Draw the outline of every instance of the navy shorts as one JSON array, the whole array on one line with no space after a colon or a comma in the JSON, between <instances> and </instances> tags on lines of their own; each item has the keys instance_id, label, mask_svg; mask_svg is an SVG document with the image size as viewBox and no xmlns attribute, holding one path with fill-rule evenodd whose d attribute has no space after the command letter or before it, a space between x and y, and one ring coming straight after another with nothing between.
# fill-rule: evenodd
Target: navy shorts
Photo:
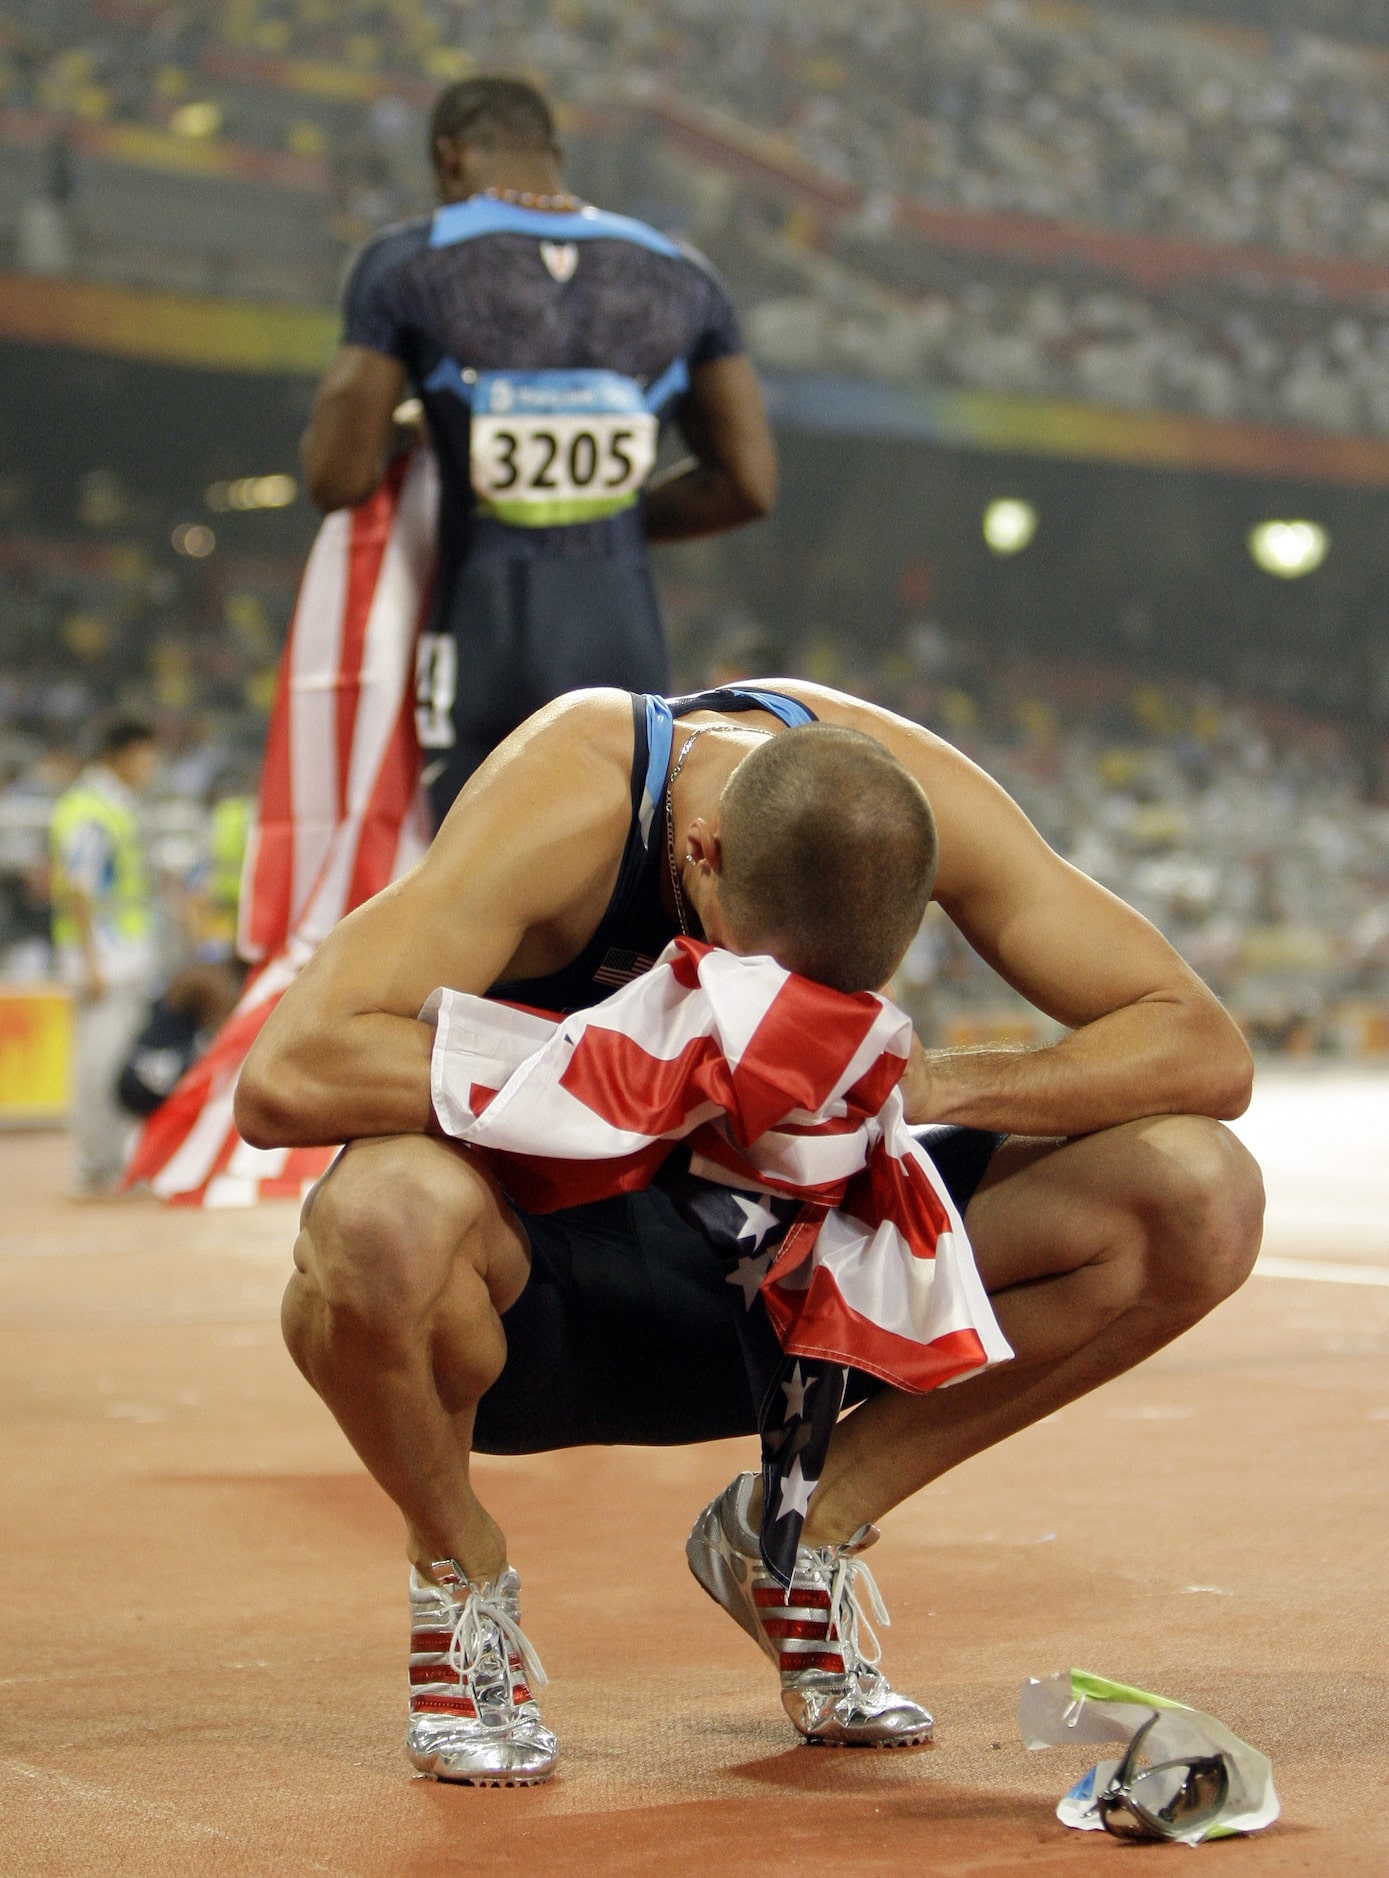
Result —
<instances>
[{"instance_id":1,"label":"navy shorts","mask_svg":"<svg viewBox=\"0 0 1389 1878\"><path fill-rule=\"evenodd\" d=\"M499 743L538 709L569 691L596 686L662 694L669 688L669 668L658 596L649 563L639 557L483 557L468 562L455 576L447 605L421 639L417 659L417 726L436 828L470 775Z\"/></svg>"},{"instance_id":2,"label":"navy shorts","mask_svg":"<svg viewBox=\"0 0 1389 1878\"><path fill-rule=\"evenodd\" d=\"M532 1270L524 1293L502 1319L509 1349L503 1374L478 1405L473 1446L485 1453L529 1453L587 1444L678 1445L756 1433L757 1413L734 1316L744 1302L700 1233L682 1220L664 1192L652 1190L545 1215L520 1215L531 1241ZM943 1126L920 1133L961 1213L972 1196L1001 1137L978 1130ZM882 1386L876 1378L851 1370L845 1404L852 1405Z\"/></svg>"}]
</instances>

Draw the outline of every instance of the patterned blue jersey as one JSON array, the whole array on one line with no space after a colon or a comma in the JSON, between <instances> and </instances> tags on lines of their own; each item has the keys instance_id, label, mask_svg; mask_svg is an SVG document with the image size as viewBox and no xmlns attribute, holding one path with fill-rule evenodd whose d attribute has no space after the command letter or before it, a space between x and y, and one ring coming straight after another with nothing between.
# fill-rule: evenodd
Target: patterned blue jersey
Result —
<instances>
[{"instance_id":1,"label":"patterned blue jersey","mask_svg":"<svg viewBox=\"0 0 1389 1878\"><path fill-rule=\"evenodd\" d=\"M441 517L442 585L461 564L485 556L631 557L645 551L638 499L655 459L659 423L684 394L692 367L743 351L737 323L724 285L703 258L639 221L589 208L563 213L527 209L478 196L378 234L359 254L345 290L344 341L398 357L426 408L444 482Z\"/></svg>"}]
</instances>

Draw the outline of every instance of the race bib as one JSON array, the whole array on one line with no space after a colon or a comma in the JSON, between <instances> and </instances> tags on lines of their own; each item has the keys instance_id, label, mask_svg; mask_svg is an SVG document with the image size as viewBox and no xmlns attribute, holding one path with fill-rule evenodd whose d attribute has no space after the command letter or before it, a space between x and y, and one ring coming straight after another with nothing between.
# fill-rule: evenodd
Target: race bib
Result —
<instances>
[{"instance_id":1,"label":"race bib","mask_svg":"<svg viewBox=\"0 0 1389 1878\"><path fill-rule=\"evenodd\" d=\"M481 372L471 390L470 476L481 512L514 526L552 527L601 519L634 505L657 457L658 423L636 381L606 369L515 373Z\"/></svg>"}]
</instances>

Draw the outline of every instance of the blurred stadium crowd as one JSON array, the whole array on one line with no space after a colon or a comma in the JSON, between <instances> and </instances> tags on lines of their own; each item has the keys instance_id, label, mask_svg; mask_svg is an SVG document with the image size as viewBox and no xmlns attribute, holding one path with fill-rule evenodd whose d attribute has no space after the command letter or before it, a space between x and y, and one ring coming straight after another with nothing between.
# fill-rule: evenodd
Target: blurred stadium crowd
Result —
<instances>
[{"instance_id":1,"label":"blurred stadium crowd","mask_svg":"<svg viewBox=\"0 0 1389 1878\"><path fill-rule=\"evenodd\" d=\"M0 194L15 196L10 233L21 262L281 300L330 301L348 247L427 198L421 124L433 88L479 63L539 71L566 107L580 178L686 227L731 277L761 363L1339 431L1389 432L1389 48L1120 7L841 0L666 0L636 8L608 0L358 0L200 0L177 8L140 0L17 0L0 27ZM103 170L133 163L222 183L241 245L209 248L206 218L162 189L153 219ZM119 243L106 234L117 198L125 205Z\"/></svg>"},{"instance_id":2,"label":"blurred stadium crowd","mask_svg":"<svg viewBox=\"0 0 1389 1878\"><path fill-rule=\"evenodd\" d=\"M465 60L525 64L553 75L573 98L602 102L612 84L653 81L780 137L815 169L874 195L1038 215L1280 250L1389 260L1389 108L1382 87L1386 56L1299 32L1262 44L1259 34L1173 22L1123 8L909 5L900 0L670 0L635 8L614 0L414 0L211 0L178 8L111 0L94 10L100 26L73 35L73 6L27 0L12 11L2 80L6 103L94 119L141 120L196 136L226 133L309 157L325 154L309 122L281 127L205 93L207 78L236 75L215 54L251 52L359 73L432 81L459 75ZM190 97L205 108L189 119Z\"/></svg>"},{"instance_id":3,"label":"blurred stadium crowd","mask_svg":"<svg viewBox=\"0 0 1389 1878\"><path fill-rule=\"evenodd\" d=\"M1176 680L1156 682L1120 669L984 657L967 641L922 618L871 663L846 637L819 640L795 663L804 674L851 689L938 730L1004 783L1059 852L1152 918L1224 998L1256 1045L1273 1050L1354 1055L1389 1050L1389 806L1369 801L1341 728L1330 721ZM52 677L0 696L0 979L38 979L50 973L45 831L53 802L77 772L89 697L77 711L72 680ZM164 762L147 813L152 862L164 888L163 950L166 975L190 955L190 917L212 873L216 804L253 786L253 719L204 704L165 715ZM927 1036L948 1044L1045 1036L1048 1028L933 913L903 968L899 989ZM729 634L687 633L678 683L683 689L764 670L756 629L745 619Z\"/></svg>"},{"instance_id":4,"label":"blurred stadium crowd","mask_svg":"<svg viewBox=\"0 0 1389 1878\"><path fill-rule=\"evenodd\" d=\"M1316 16L1348 36L1266 30L1269 6L1027 4L1013 0L351 0L12 0L0 21L0 269L305 309L331 308L349 252L374 229L429 204L423 121L438 86L481 65L535 72L559 99L574 185L593 199L690 235L728 275L754 358L771 375L813 374L1253 423L1292 432L1389 438L1389 15L1378 0L1324 0ZM729 627L728 565L694 559L669 584L681 684L793 665L903 711L955 740L1011 789L1061 852L1157 920L1266 1047L1311 1052L1389 1050L1389 820L1379 772L1344 722L1142 668L982 650L962 618L911 617L866 648L851 632L811 622L797 650L746 614ZM187 912L209 875L215 802L251 782L309 520L301 501L267 549L216 514L216 560L200 560L187 513L95 465L77 482L68 516L0 480L0 976L34 980L49 972L45 821L104 708L150 711L160 723L164 763L148 810L152 857L165 888L165 969L187 952ZM1036 1018L934 919L907 961L903 991L937 1040L1034 1035Z\"/></svg>"},{"instance_id":5,"label":"blurred stadium crowd","mask_svg":"<svg viewBox=\"0 0 1389 1878\"><path fill-rule=\"evenodd\" d=\"M1275 1050L1356 1054L1389 1050L1389 807L1368 803L1341 731L1330 722L1178 681L1141 680L1120 669L985 659L929 623L919 623L877 671L844 673L848 686L937 729L1002 782L1061 854L1151 918L1232 1009L1255 1045ZM925 1029L949 1044L1039 1036L1036 1021L938 916L930 919L904 968L902 989Z\"/></svg>"},{"instance_id":6,"label":"blurred stadium crowd","mask_svg":"<svg viewBox=\"0 0 1389 1878\"><path fill-rule=\"evenodd\" d=\"M800 275L795 292L771 291L752 304L747 320L750 348L766 369L835 371L1124 408L1185 410L1206 417L1389 435L1389 318L1367 318L1325 306L1269 310L1206 291L1198 305L1175 306L1107 282L1069 285L1043 273L1021 278L1017 269L936 281L915 296L874 282L830 260L785 254L785 266Z\"/></svg>"}]
</instances>

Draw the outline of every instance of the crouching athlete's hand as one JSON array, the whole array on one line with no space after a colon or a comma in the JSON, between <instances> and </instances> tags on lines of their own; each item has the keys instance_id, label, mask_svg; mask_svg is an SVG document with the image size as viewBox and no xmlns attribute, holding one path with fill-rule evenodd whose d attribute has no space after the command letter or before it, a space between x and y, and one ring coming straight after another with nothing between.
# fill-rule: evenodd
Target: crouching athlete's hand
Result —
<instances>
[{"instance_id":1,"label":"crouching athlete's hand","mask_svg":"<svg viewBox=\"0 0 1389 1878\"><path fill-rule=\"evenodd\" d=\"M935 1118L932 1113L933 1078L931 1060L918 1035L913 1031L911 1049L899 1082L906 1120L910 1123L921 1125L929 1123Z\"/></svg>"}]
</instances>

